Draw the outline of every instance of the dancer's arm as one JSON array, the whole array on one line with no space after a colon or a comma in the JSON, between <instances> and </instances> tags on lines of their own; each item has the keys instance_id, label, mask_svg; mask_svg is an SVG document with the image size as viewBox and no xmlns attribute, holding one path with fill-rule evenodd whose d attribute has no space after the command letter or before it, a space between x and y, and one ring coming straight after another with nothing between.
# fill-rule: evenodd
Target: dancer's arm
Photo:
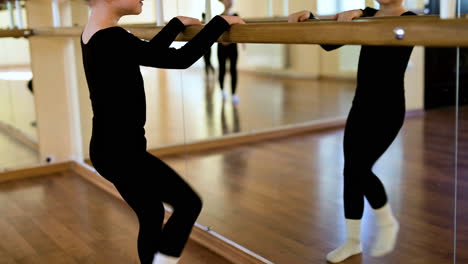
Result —
<instances>
[{"instance_id":1,"label":"dancer's arm","mask_svg":"<svg viewBox=\"0 0 468 264\"><path fill-rule=\"evenodd\" d=\"M150 41L144 41L130 34L129 47L140 65L159 68L178 69L185 69L189 67L205 54L213 44L225 31L229 29L230 25L235 23L231 20L227 21L224 17L216 16L190 41L180 49L170 48L169 45L186 26L178 19L174 19L154 38Z\"/></svg>"},{"instance_id":2,"label":"dancer's arm","mask_svg":"<svg viewBox=\"0 0 468 264\"><path fill-rule=\"evenodd\" d=\"M174 41L180 32L181 33L185 28L185 26L181 19L177 17L176 17L169 21L169 22L166 26L162 27L164 28L148 42L149 46L154 46L155 49L160 48L169 48L169 47Z\"/></svg>"},{"instance_id":3,"label":"dancer's arm","mask_svg":"<svg viewBox=\"0 0 468 264\"><path fill-rule=\"evenodd\" d=\"M368 7L363 10L361 9L352 10L339 13L334 15L333 19L339 21L345 22L346 21L350 21L356 18L361 17L370 17L375 15L378 10ZM288 22L292 23L297 22L302 22L308 19L320 19L315 17L312 12L308 11L302 11L293 14L289 16ZM344 45L324 45L320 45L323 49L327 51L331 51L339 48Z\"/></svg>"}]
</instances>

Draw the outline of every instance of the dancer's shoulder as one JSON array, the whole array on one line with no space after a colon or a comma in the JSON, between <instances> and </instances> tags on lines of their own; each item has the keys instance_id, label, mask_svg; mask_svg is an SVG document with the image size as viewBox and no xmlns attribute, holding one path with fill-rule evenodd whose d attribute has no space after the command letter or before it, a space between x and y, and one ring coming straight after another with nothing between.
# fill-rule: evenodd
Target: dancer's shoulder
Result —
<instances>
[{"instance_id":1,"label":"dancer's shoulder","mask_svg":"<svg viewBox=\"0 0 468 264\"><path fill-rule=\"evenodd\" d=\"M110 40L124 36L123 34L129 34L129 32L121 27L119 26L113 26L115 27L111 27L99 29L93 33L92 32L88 38L85 37L86 33L87 32L83 32L82 43L85 45L91 45L96 42L99 42L103 40Z\"/></svg>"}]
</instances>

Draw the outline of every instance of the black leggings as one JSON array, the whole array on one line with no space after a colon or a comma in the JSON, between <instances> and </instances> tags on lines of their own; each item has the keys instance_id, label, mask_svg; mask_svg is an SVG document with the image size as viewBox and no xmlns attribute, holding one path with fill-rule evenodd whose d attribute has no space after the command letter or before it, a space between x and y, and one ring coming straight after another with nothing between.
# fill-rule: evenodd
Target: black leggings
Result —
<instances>
[{"instance_id":1,"label":"black leggings","mask_svg":"<svg viewBox=\"0 0 468 264\"><path fill-rule=\"evenodd\" d=\"M115 161L111 164L107 162L94 164L96 169L104 177L112 182L124 199L135 212L139 220L138 251L139 257L142 264L151 264L154 256L157 252L176 257L181 255L193 226L202 208L202 203L200 198L192 189L177 173L161 160L144 151L143 153L131 155L125 152L127 160ZM173 214L163 227L164 212L163 201L173 207Z\"/></svg>"},{"instance_id":2,"label":"black leggings","mask_svg":"<svg viewBox=\"0 0 468 264\"><path fill-rule=\"evenodd\" d=\"M345 160L344 171L344 201L345 217L348 219L353 219L357 220L362 218L364 209L364 196L368 200L372 208L379 209L387 203L387 197L384 186L377 176L372 172L372 168L375 163L389 147L396 137L403 124L405 113L404 98L397 100L388 99L395 104L386 106L382 105L364 106L358 103L354 103L349 114L346 125L344 137L344 156ZM382 111L377 111L380 109L385 109Z\"/></svg>"},{"instance_id":3,"label":"black leggings","mask_svg":"<svg viewBox=\"0 0 468 264\"><path fill-rule=\"evenodd\" d=\"M237 67L238 53L237 44L232 43L227 46L225 46L218 42L218 50L219 72L219 82L221 89L224 89L224 80L226 72L226 62L228 58L230 62L231 84L232 94L236 94L237 84Z\"/></svg>"}]
</instances>

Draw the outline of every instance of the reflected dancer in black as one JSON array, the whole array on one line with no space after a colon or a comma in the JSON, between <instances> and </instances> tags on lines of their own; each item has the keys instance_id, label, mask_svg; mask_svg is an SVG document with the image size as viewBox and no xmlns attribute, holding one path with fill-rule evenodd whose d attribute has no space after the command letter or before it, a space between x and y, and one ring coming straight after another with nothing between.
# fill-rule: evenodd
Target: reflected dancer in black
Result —
<instances>
[{"instance_id":1,"label":"reflected dancer in black","mask_svg":"<svg viewBox=\"0 0 468 264\"><path fill-rule=\"evenodd\" d=\"M211 46L206 53L203 56L205 68L205 75L208 79L211 76L210 73L214 75L215 71L215 70L211 62ZM205 13L202 13L202 23L206 24L206 17Z\"/></svg>"},{"instance_id":2,"label":"reflected dancer in black","mask_svg":"<svg viewBox=\"0 0 468 264\"><path fill-rule=\"evenodd\" d=\"M236 93L237 91L238 72L237 68L238 54L238 48L237 43L218 43L218 48L217 53L219 65L219 84L222 91L223 99L224 101L227 97L227 93L224 88L224 81L226 73L226 63L228 59L230 62L231 88L232 101L235 105L239 104L240 100ZM237 16L239 15L231 12L231 8L232 10L233 4L233 0L218 0L224 4L225 9L222 15Z\"/></svg>"},{"instance_id":3,"label":"reflected dancer in black","mask_svg":"<svg viewBox=\"0 0 468 264\"><path fill-rule=\"evenodd\" d=\"M222 103L221 107L222 107L221 115L222 135L232 134L241 132L239 115L238 108L236 107L232 107L232 124L228 123L227 113L225 108L228 107Z\"/></svg>"}]
</instances>

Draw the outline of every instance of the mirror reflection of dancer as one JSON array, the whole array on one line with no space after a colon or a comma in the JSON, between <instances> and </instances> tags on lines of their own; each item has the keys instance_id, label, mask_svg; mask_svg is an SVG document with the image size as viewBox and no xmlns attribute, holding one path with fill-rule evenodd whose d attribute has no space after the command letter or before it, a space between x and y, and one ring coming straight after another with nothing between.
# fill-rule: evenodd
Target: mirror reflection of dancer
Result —
<instances>
[{"instance_id":1,"label":"mirror reflection of dancer","mask_svg":"<svg viewBox=\"0 0 468 264\"><path fill-rule=\"evenodd\" d=\"M203 56L205 67L205 73L206 77L209 77L211 72L212 75L213 74L215 73L215 70L211 62L211 47ZM206 14L204 13L202 13L202 21L201 21L204 25L206 22Z\"/></svg>"},{"instance_id":2,"label":"mirror reflection of dancer","mask_svg":"<svg viewBox=\"0 0 468 264\"><path fill-rule=\"evenodd\" d=\"M362 46L359 61L357 80L358 84L352 106L346 124L344 139L344 210L346 221L347 238L344 244L327 255L327 260L333 263L341 262L351 256L362 253L361 234L361 223L364 207L364 197L368 200L375 213L378 227L377 237L372 249L371 255L376 257L385 255L394 249L399 229L399 225L391 210L383 183L379 179L372 171L372 167L388 148L397 136L404 122L405 114L404 76L413 47ZM339 21L348 21L360 17L385 16L407 16L415 14L406 10L402 4L403 0L377 0L380 4L381 10L369 8L362 10L352 10L335 15L335 19ZM314 17L308 10L290 15L289 22L300 22ZM328 52L341 46L321 45Z\"/></svg>"},{"instance_id":3,"label":"mirror reflection of dancer","mask_svg":"<svg viewBox=\"0 0 468 264\"><path fill-rule=\"evenodd\" d=\"M239 133L241 132L239 116L239 112L237 107L233 107L232 110L232 122L229 122L229 116L227 111L226 113L226 105L223 104L221 107L222 107L221 113L222 135L226 135L235 133Z\"/></svg>"},{"instance_id":4,"label":"mirror reflection of dancer","mask_svg":"<svg viewBox=\"0 0 468 264\"><path fill-rule=\"evenodd\" d=\"M238 55L238 48L237 43L218 43L218 48L217 52L219 65L219 84L222 91L224 101L227 97L227 93L224 88L224 81L226 73L226 63L228 59L230 62L231 86L232 98L233 104L239 104L240 100L236 93L237 89L238 73L237 67ZM233 0L218 0L223 4L225 8L222 15L235 16L239 15L234 13L231 10L233 6Z\"/></svg>"},{"instance_id":5,"label":"mirror reflection of dancer","mask_svg":"<svg viewBox=\"0 0 468 264\"><path fill-rule=\"evenodd\" d=\"M32 78L31 80L28 81L27 86L28 90L30 91L32 95L34 95L33 82ZM32 121L31 124L31 126L36 127L37 127L37 123L36 121Z\"/></svg>"},{"instance_id":6,"label":"mirror reflection of dancer","mask_svg":"<svg viewBox=\"0 0 468 264\"><path fill-rule=\"evenodd\" d=\"M138 249L139 258L142 264L175 264L179 260L202 206L201 200L192 188L168 165L146 151L147 145L145 136L146 108L144 84L139 65L150 67L174 69L186 69L196 62L231 25L243 23L238 17L217 16L204 27L199 34L180 49L169 48L171 44L186 26L200 24L200 20L180 16L171 20L151 41L143 41L117 25L122 16L141 14L143 1L139 0L88 0L91 10L90 18L81 38L83 60L93 111L93 126L90 147L90 158L97 171L114 185L125 200L134 211L139 220ZM163 202L173 206L174 213L163 227L165 211Z\"/></svg>"}]
</instances>

